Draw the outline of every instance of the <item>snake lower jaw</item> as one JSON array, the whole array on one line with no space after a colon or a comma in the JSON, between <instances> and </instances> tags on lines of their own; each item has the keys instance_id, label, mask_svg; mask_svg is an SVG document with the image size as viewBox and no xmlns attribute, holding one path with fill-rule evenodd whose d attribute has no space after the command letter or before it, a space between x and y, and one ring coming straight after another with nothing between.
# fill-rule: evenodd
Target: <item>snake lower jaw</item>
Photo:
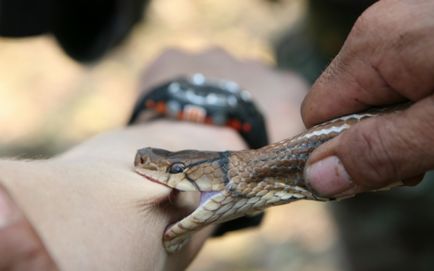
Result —
<instances>
[{"instance_id":1,"label":"snake lower jaw","mask_svg":"<svg viewBox=\"0 0 434 271\"><path fill-rule=\"evenodd\" d=\"M192 233L202 228L220 218L214 214L212 218L212 214L220 205L213 204L217 198L217 201L222 198L223 191L206 191L190 190L186 191L171 187L164 183L141 172L137 172L142 176L149 181L163 185L171 189L171 196L168 197L168 207L178 213L173 216L165 230L163 236L163 244L167 253L175 253L181 250L189 242ZM207 204L209 209L204 205Z\"/></svg>"},{"instance_id":2,"label":"snake lower jaw","mask_svg":"<svg viewBox=\"0 0 434 271\"><path fill-rule=\"evenodd\" d=\"M234 201L226 191L210 191L208 192L201 192L199 203L195 210L187 216L180 220L168 226L163 236L163 243L165 248L168 253L174 253L182 249L188 242L192 233L201 229L210 224L218 222L224 222L226 217L229 217L229 213L234 211L232 208ZM232 217L228 218L232 220Z\"/></svg>"}]
</instances>

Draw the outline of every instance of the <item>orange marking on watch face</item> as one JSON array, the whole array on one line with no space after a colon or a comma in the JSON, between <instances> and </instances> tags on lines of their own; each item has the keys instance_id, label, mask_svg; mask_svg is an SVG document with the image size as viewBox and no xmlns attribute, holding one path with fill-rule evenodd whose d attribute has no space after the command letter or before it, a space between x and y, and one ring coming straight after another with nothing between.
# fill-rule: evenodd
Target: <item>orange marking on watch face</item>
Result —
<instances>
[{"instance_id":1,"label":"orange marking on watch face","mask_svg":"<svg viewBox=\"0 0 434 271\"><path fill-rule=\"evenodd\" d=\"M155 109L158 113L164 113L166 110L166 104L163 102L158 102Z\"/></svg>"},{"instance_id":2,"label":"orange marking on watch face","mask_svg":"<svg viewBox=\"0 0 434 271\"><path fill-rule=\"evenodd\" d=\"M192 105L186 105L184 109L184 119L194 122L204 122L206 117L206 110L198 106Z\"/></svg>"}]
</instances>

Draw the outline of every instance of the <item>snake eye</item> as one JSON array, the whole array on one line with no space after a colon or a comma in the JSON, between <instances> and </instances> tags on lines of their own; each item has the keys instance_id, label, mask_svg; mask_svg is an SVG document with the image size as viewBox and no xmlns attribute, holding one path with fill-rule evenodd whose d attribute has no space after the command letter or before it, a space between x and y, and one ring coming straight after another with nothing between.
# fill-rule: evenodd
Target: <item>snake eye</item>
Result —
<instances>
[{"instance_id":1,"label":"snake eye","mask_svg":"<svg viewBox=\"0 0 434 271\"><path fill-rule=\"evenodd\" d=\"M182 173L184 171L185 167L185 165L184 164L180 162L176 162L171 165L170 166L168 170L169 173L173 174Z\"/></svg>"}]
</instances>

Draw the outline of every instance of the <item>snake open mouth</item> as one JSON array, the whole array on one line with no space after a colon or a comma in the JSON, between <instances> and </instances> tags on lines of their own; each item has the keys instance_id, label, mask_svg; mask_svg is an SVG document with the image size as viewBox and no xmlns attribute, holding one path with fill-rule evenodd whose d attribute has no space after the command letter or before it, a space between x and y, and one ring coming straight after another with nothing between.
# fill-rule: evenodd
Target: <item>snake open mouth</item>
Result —
<instances>
[{"instance_id":1,"label":"snake open mouth","mask_svg":"<svg viewBox=\"0 0 434 271\"><path fill-rule=\"evenodd\" d=\"M184 180L172 180L173 176L155 170L136 167L135 171L149 181L162 185L171 189L173 197L168 196L164 201L170 209L170 219L163 235L163 242L165 247L168 252L174 252L180 249L189 240L191 233L213 223L220 223L237 217L241 214L240 210L243 206L239 205L237 208L233 208L236 202L224 185L218 186L210 186L200 180L194 181L188 178ZM251 206L247 204L245 207Z\"/></svg>"},{"instance_id":2,"label":"snake open mouth","mask_svg":"<svg viewBox=\"0 0 434 271\"><path fill-rule=\"evenodd\" d=\"M188 215L192 213L197 209L205 204L209 200L221 193L221 191L203 191L199 190L191 191L186 191L171 187L165 183L159 180L145 174L143 172L137 171L138 174L142 176L146 179L150 181L164 186L171 189L172 191L176 191L176 193L171 193L168 197L169 200L179 207L187 207L191 210Z\"/></svg>"}]
</instances>

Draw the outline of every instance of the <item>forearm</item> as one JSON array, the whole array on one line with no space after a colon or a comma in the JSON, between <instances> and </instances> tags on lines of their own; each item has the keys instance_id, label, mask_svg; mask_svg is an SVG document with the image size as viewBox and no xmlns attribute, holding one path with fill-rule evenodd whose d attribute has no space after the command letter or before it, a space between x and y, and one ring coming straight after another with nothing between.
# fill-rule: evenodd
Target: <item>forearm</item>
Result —
<instances>
[{"instance_id":1,"label":"forearm","mask_svg":"<svg viewBox=\"0 0 434 271\"><path fill-rule=\"evenodd\" d=\"M227 129L182 123L158 121L141 126L128 128L99 135L52 159L36 161L10 161L4 160L0 162L0 175L3 182L40 234L48 249L62 270L137 270L162 268L164 252L161 243L162 232L170 220L170 215L151 203L167 198L171 191L166 187L146 181L132 171L133 158L137 149L147 146L162 147L169 149L182 149L187 148L220 150L229 149L239 149L243 147L242 141L235 132Z\"/></svg>"},{"instance_id":2,"label":"forearm","mask_svg":"<svg viewBox=\"0 0 434 271\"><path fill-rule=\"evenodd\" d=\"M240 137L232 129L199 124L166 120L159 120L153 122L104 133L86 141L58 157L60 159L74 159L74 157L87 157L92 160L102 160L116 162L127 162L130 169L137 150L146 146L159 147L172 150L187 149L191 148L217 150L238 149L246 147Z\"/></svg>"}]
</instances>

